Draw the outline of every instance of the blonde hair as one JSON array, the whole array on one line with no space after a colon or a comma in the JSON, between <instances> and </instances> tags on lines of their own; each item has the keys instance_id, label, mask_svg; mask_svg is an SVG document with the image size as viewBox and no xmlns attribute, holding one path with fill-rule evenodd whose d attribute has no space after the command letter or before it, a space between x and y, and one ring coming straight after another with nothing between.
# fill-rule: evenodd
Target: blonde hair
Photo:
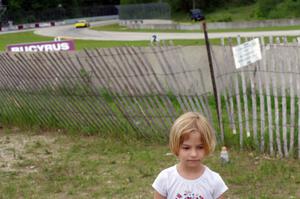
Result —
<instances>
[{"instance_id":1,"label":"blonde hair","mask_svg":"<svg viewBox=\"0 0 300 199\"><path fill-rule=\"evenodd\" d=\"M172 127L171 127L169 139L169 145L172 153L176 155L177 157L181 145L188 136L192 133L199 133L201 137L201 141L204 147L205 152L206 156L213 152L216 144L215 137L215 135L211 126L207 119L199 113L195 112L187 112L176 119Z\"/></svg>"}]
</instances>

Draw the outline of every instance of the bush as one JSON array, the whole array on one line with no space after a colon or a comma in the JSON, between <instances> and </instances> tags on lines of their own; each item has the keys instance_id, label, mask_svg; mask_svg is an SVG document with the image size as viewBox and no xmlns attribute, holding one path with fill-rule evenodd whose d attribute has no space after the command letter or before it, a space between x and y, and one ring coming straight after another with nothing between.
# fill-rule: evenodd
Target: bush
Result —
<instances>
[{"instance_id":1,"label":"bush","mask_svg":"<svg viewBox=\"0 0 300 199\"><path fill-rule=\"evenodd\" d=\"M299 8L300 10L300 0L287 0L277 5L275 9L271 11L269 16L272 18L286 18L299 17L300 15Z\"/></svg>"},{"instance_id":2,"label":"bush","mask_svg":"<svg viewBox=\"0 0 300 199\"><path fill-rule=\"evenodd\" d=\"M232 21L232 17L229 15L225 15L220 19L218 19L218 22L231 22Z\"/></svg>"},{"instance_id":3,"label":"bush","mask_svg":"<svg viewBox=\"0 0 300 199\"><path fill-rule=\"evenodd\" d=\"M288 18L299 17L300 15L299 8L300 10L300 0L286 0L282 1L276 0L258 0L258 6L256 12L257 17L262 18Z\"/></svg>"},{"instance_id":4,"label":"bush","mask_svg":"<svg viewBox=\"0 0 300 199\"><path fill-rule=\"evenodd\" d=\"M257 15L259 17L266 18L268 17L270 12L280 3L280 0L258 0Z\"/></svg>"},{"instance_id":5,"label":"bush","mask_svg":"<svg viewBox=\"0 0 300 199\"><path fill-rule=\"evenodd\" d=\"M231 15L227 14L223 15L220 15L215 17L210 20L213 22L231 22L232 20L232 19Z\"/></svg>"}]
</instances>

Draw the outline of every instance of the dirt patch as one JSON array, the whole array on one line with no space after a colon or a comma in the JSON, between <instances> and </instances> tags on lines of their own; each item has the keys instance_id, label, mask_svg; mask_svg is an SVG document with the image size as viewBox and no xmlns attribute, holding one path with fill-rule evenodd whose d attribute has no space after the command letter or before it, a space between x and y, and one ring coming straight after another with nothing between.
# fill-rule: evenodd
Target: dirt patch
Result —
<instances>
[{"instance_id":1,"label":"dirt patch","mask_svg":"<svg viewBox=\"0 0 300 199\"><path fill-rule=\"evenodd\" d=\"M25 173L34 172L38 172L39 168L39 163L43 163L47 162L51 163L51 160L58 157L61 149L61 145L58 141L59 137L58 136L54 136L49 133L47 133L40 135L29 133L18 133L20 129L11 129L8 131L0 130L0 171L4 171L11 172L11 171Z\"/></svg>"}]
</instances>

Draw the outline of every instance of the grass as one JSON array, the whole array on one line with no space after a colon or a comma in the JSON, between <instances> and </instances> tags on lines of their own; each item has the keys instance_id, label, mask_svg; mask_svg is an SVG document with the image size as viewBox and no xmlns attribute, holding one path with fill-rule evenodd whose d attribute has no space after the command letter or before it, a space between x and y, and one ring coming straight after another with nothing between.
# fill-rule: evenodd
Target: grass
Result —
<instances>
[{"instance_id":1,"label":"grass","mask_svg":"<svg viewBox=\"0 0 300 199\"><path fill-rule=\"evenodd\" d=\"M50 41L55 39L51 37L49 37L41 36L33 34L32 30L28 32L11 33L5 34L1 34L0 37L0 50L3 51L5 50L7 45L21 43L35 42Z\"/></svg>"},{"instance_id":2,"label":"grass","mask_svg":"<svg viewBox=\"0 0 300 199\"><path fill-rule=\"evenodd\" d=\"M29 31L27 32L3 34L0 35L0 51L5 51L7 46L8 45L22 43L40 42L43 41L52 41L55 39L52 37L41 36L33 34L33 31ZM146 41L106 41L84 40L75 40L75 46L76 50L88 49L99 48L122 47L123 46L134 46L141 47L150 46L150 41L144 40ZM219 32L241 32L246 31L250 32L261 31L295 30L300 29L300 26L285 26L283 27L269 27L250 29L237 29L223 30L225 29L217 30L208 30L208 33ZM168 45L171 41L173 45L190 46L201 45L205 45L205 41L202 39L186 39L182 40L163 40ZM124 27L116 24L111 25L98 27L95 27L92 29L102 31L100 30L111 31L129 31L128 29L124 29ZM191 31L169 30L153 30L146 29L142 30L129 30L135 32L199 32L199 34L202 34L201 31ZM220 39L210 39L210 43L214 45L220 44ZM293 36L288 38L289 43L290 42L297 37Z\"/></svg>"},{"instance_id":3,"label":"grass","mask_svg":"<svg viewBox=\"0 0 300 199\"><path fill-rule=\"evenodd\" d=\"M150 38L149 41L105 41L83 40L75 40L75 46L76 50L88 49L99 48L108 48L112 47L131 46L135 46L139 47L146 46L150 46ZM54 39L53 37L49 37L41 36L33 34L33 31L29 31L27 32L13 33L0 35L0 51L5 51L7 45L21 43L39 42L42 41L53 41ZM188 46L191 45L203 45L205 44L204 40L200 39L198 40L188 39L186 40L173 40L173 44L176 45ZM211 42L215 43L219 43L219 39L212 39ZM164 41L168 44L171 40L166 40Z\"/></svg>"},{"instance_id":4,"label":"grass","mask_svg":"<svg viewBox=\"0 0 300 199\"><path fill-rule=\"evenodd\" d=\"M128 127L127 122L119 122L124 120L120 111L116 108L114 103L107 101L100 96L88 96L87 92L78 94L74 93L79 90L74 90L72 94L66 92L66 90L57 90L56 93L49 91L45 91L28 94L20 92L1 92L0 100L2 105L1 108L1 124L9 124L13 123L19 126L25 126L29 127L40 126L52 128L63 128L76 131L80 129L87 134L94 132L95 134L95 129L102 129L103 132L119 132L124 129L129 130ZM107 112L102 109L105 104L114 116L118 117L119 121L118 123L112 123L111 118L108 117L100 122L98 117L103 115L107 116ZM91 109L90 104L93 104L93 109ZM81 113L79 117L78 111Z\"/></svg>"},{"instance_id":5,"label":"grass","mask_svg":"<svg viewBox=\"0 0 300 199\"><path fill-rule=\"evenodd\" d=\"M249 5L243 6L236 6L227 4L227 6L222 7L224 8L219 8L214 10L210 12L204 12L207 21L210 22L232 21L243 21L256 20L255 14L256 4ZM186 23L190 23L191 19L190 18L190 14L188 13L180 13L176 12L178 13L172 13L172 20L179 22Z\"/></svg>"},{"instance_id":6,"label":"grass","mask_svg":"<svg viewBox=\"0 0 300 199\"><path fill-rule=\"evenodd\" d=\"M233 6L229 6L221 8L218 9L210 13L208 13L206 14L206 18L208 22L219 22L234 21L234 22L238 21L242 21L257 20L257 18L255 16L256 3L251 5L243 6L237 6L239 7Z\"/></svg>"},{"instance_id":7,"label":"grass","mask_svg":"<svg viewBox=\"0 0 300 199\"><path fill-rule=\"evenodd\" d=\"M33 31L29 31L27 32L13 33L5 34L1 34L0 37L0 51L2 51L6 50L6 46L11 44L24 43L36 42L47 41L53 41L54 39L53 37L49 37L41 36L33 34ZM102 41L82 40L75 40L75 44L76 50L81 50L85 48L89 49L90 48L106 48L120 46L145 46L149 45L149 41Z\"/></svg>"},{"instance_id":8,"label":"grass","mask_svg":"<svg viewBox=\"0 0 300 199\"><path fill-rule=\"evenodd\" d=\"M259 27L253 28L237 29L231 29L227 30L225 29L213 30L209 30L209 32L250 32L267 31L283 31L294 30L298 30L300 29L300 25L295 25L297 26L282 26L266 27Z\"/></svg>"},{"instance_id":9,"label":"grass","mask_svg":"<svg viewBox=\"0 0 300 199\"><path fill-rule=\"evenodd\" d=\"M164 32L168 33L172 32L177 33L197 33L197 32L201 33L204 31L200 30L200 24L199 26L199 30L187 30L167 29L131 29L126 26L117 24L109 24L111 25L99 26L95 26L91 28L91 29L99 31L106 31L127 32L149 32L160 33L158 32L164 33ZM265 27L247 28L227 29L210 29L207 31L211 33L226 32L247 32L268 31L281 31L294 30L298 30L300 29L300 25L295 25L291 26L283 26Z\"/></svg>"},{"instance_id":10,"label":"grass","mask_svg":"<svg viewBox=\"0 0 300 199\"><path fill-rule=\"evenodd\" d=\"M128 138L118 139L96 136L69 135L58 131L54 132L28 131L17 129L5 128L0 131L0 144L2 151L0 173L1 180L0 185L0 198L116 198L153 198L151 184L161 169L174 165L177 161L174 156L168 155L169 151L166 143L156 143ZM237 152L233 149L229 150L231 162L223 167L219 161L219 148L214 155L207 158L204 163L221 175L230 189L225 196L229 198L282 198L283 194L287 198L299 198L300 174L300 167L299 160L276 159L246 151ZM10 145L15 146L12 151Z\"/></svg>"},{"instance_id":11,"label":"grass","mask_svg":"<svg viewBox=\"0 0 300 199\"><path fill-rule=\"evenodd\" d=\"M84 136L75 131L71 134L63 134L59 129L55 132L47 132L39 130L28 132L6 128L0 131L0 146L1 150L0 173L0 198L152 198L152 191L151 184L160 170L176 163L176 157L166 155L169 151L166 142L156 143L145 140L139 140L106 135L102 137L98 135ZM230 188L227 194L227 198L282 198L282 194L288 198L299 198L300 174L300 167L299 160L278 159L248 151L239 151L233 146L237 146L238 140L238 135L229 139L237 142L231 145L230 153L231 161L227 166L221 166L218 157L219 150L205 161L208 166L220 173ZM83 46L88 46L97 42L80 41ZM26 36L18 37L20 43L28 42ZM23 119L30 122L30 118L18 118ZM6 41L2 40L1 36L1 44ZM31 37L30 33L26 33Z\"/></svg>"},{"instance_id":12,"label":"grass","mask_svg":"<svg viewBox=\"0 0 300 199\"><path fill-rule=\"evenodd\" d=\"M113 24L102 26L94 26L91 28L92 30L101 31L108 31L125 32L154 32L152 33L162 32L173 33L171 32L181 33L198 32L203 32L201 31L200 30L200 24L199 26L199 30L185 30L167 29L131 29L126 26L122 25L120 25L116 23L117 24Z\"/></svg>"}]
</instances>

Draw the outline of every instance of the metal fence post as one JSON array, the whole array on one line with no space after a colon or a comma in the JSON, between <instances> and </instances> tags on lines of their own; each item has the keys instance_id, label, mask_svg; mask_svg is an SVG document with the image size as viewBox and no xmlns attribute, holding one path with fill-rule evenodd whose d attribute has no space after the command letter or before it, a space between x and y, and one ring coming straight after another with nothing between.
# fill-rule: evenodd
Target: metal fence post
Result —
<instances>
[{"instance_id":1,"label":"metal fence post","mask_svg":"<svg viewBox=\"0 0 300 199\"><path fill-rule=\"evenodd\" d=\"M210 71L210 73L212 81L213 90L215 101L217 112L218 126L221 131L220 113L218 101L218 96L216 82L215 78L213 65L212 61L212 57L211 54L209 41L207 32L206 23L204 19L202 22L202 26L205 38L205 42L207 51L208 60ZM222 136L222 141L223 143L224 139Z\"/></svg>"}]
</instances>

